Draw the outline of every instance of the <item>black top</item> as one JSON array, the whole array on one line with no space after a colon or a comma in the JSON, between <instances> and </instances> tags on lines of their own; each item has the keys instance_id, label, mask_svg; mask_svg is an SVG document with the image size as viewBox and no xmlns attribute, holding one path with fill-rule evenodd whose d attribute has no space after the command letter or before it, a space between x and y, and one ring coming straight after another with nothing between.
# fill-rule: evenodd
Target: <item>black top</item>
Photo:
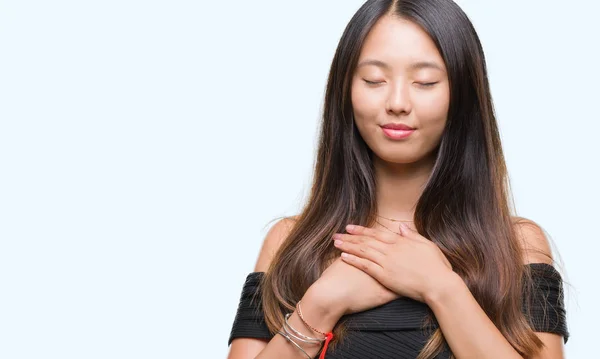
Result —
<instances>
[{"instance_id":1,"label":"black top","mask_svg":"<svg viewBox=\"0 0 600 359\"><path fill-rule=\"evenodd\" d=\"M361 312L343 316L348 330L345 339L334 348L329 348L326 353L326 359L357 359L361 358L388 359L416 358L424 346L436 325L430 325L426 331L422 325L429 311L427 304L405 297L401 297L378 307ZM552 265L541 263L530 263L534 283L530 322L535 331L555 333L562 335L566 344L569 336L566 321L562 278ZM269 331L264 319L259 292L260 279L265 272L253 272L248 275L243 287L240 301L229 338L228 344L238 337L270 339L274 336ZM437 358L448 358L450 353L448 349Z\"/></svg>"}]
</instances>

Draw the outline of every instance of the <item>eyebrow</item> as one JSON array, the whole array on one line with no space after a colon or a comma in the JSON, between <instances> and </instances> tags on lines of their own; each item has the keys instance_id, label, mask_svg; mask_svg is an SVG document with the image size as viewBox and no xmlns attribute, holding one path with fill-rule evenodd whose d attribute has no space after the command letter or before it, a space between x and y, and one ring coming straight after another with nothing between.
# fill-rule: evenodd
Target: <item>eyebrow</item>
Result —
<instances>
[{"instance_id":1,"label":"eyebrow","mask_svg":"<svg viewBox=\"0 0 600 359\"><path fill-rule=\"evenodd\" d=\"M440 71L444 71L443 68L434 62L428 61L417 61L419 62L412 63L409 67L410 70L416 70L424 68L431 68L436 69ZM372 65L386 69L390 70L391 66L380 60L369 59L363 61L357 65L357 69L363 66Z\"/></svg>"}]
</instances>

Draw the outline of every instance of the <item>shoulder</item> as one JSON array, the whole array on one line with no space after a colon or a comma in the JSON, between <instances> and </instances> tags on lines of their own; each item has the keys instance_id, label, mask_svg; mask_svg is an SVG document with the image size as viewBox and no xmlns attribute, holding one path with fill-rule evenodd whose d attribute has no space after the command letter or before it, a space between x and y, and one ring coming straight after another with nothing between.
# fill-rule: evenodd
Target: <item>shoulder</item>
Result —
<instances>
[{"instance_id":1,"label":"shoulder","mask_svg":"<svg viewBox=\"0 0 600 359\"><path fill-rule=\"evenodd\" d=\"M544 231L541 226L532 220L522 217L512 217L512 221L514 230L519 243L522 246L524 258L523 259L525 264L532 263L542 263L553 264L553 259L552 252L549 241Z\"/></svg>"},{"instance_id":2,"label":"shoulder","mask_svg":"<svg viewBox=\"0 0 600 359\"><path fill-rule=\"evenodd\" d=\"M266 272L270 265L274 256L279 249L281 245L288 236L297 220L299 216L290 216L278 220L268 231L263 241L256 263L254 270L256 272Z\"/></svg>"}]
</instances>

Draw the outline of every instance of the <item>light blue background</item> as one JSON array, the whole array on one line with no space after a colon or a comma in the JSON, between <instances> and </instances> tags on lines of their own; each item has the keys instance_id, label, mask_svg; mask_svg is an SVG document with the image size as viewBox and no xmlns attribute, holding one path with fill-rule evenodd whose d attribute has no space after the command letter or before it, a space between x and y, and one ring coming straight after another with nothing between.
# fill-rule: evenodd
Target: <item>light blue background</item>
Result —
<instances>
[{"instance_id":1,"label":"light blue background","mask_svg":"<svg viewBox=\"0 0 600 359\"><path fill-rule=\"evenodd\" d=\"M12 1L0 1L0 358L225 358L227 341L245 276L251 271L271 218L297 213L310 184L318 122L328 69L341 32L363 0L247 1ZM572 337L566 347L568 357L581 359L596 348L598 322L598 220L600 199L598 165L600 56L597 41L600 31L597 1L461 0L461 4L474 23L485 48L494 100L519 214L537 221L548 231L562 256L568 281L568 318Z\"/></svg>"}]
</instances>

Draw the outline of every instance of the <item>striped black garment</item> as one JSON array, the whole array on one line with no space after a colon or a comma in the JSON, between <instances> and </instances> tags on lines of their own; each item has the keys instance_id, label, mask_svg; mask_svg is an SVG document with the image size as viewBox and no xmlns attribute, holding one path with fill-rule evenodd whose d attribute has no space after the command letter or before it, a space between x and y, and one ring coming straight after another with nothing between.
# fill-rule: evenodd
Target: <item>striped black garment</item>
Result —
<instances>
[{"instance_id":1,"label":"striped black garment","mask_svg":"<svg viewBox=\"0 0 600 359\"><path fill-rule=\"evenodd\" d=\"M403 296L384 305L363 312L351 314L342 317L348 329L345 339L333 348L329 348L326 354L326 359L393 359L416 358L437 325L422 326L429 311L428 305ZM531 315L528 317L535 331L555 333L562 335L566 344L569 336L566 321L562 278L552 265L541 263L528 264L531 269L534 282L533 299L530 304L524 303L530 310ZM260 304L259 285L263 272L253 272L248 275L243 287L240 301L230 334L228 345L236 338L257 338L270 340L273 336L267 328ZM447 348L438 358L449 358L450 352Z\"/></svg>"}]
</instances>

